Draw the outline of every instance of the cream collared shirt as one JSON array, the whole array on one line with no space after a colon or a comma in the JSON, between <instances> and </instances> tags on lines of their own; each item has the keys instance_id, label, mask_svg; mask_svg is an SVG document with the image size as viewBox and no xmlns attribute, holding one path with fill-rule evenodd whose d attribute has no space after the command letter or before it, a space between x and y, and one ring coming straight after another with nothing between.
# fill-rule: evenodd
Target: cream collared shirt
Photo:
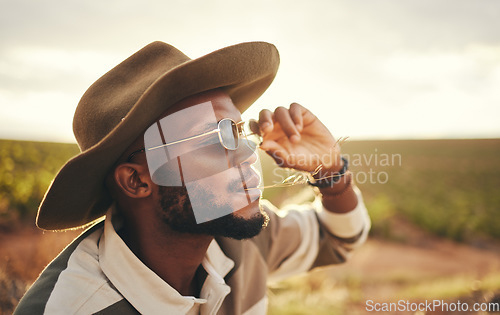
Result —
<instances>
[{"instance_id":1,"label":"cream collared shirt","mask_svg":"<svg viewBox=\"0 0 500 315\"><path fill-rule=\"evenodd\" d=\"M212 241L202 262L207 275L199 297L187 297L180 294L140 261L126 245L116 232L112 220L112 214L108 213L104 223L100 223L89 229L64 250L46 269L21 301L17 310L21 314L133 314L137 312L144 314L265 314L267 309L266 281L279 280L321 265L340 263L346 260L350 252L364 242L370 227L370 221L360 193L357 189L358 205L352 212L344 214L331 213L322 209L320 201L300 207L294 206L277 216L278 210L264 200L262 204L271 217L270 226L255 238L243 241L220 239Z\"/></svg>"},{"instance_id":2,"label":"cream collared shirt","mask_svg":"<svg viewBox=\"0 0 500 315\"><path fill-rule=\"evenodd\" d=\"M182 296L178 292L146 266L133 254L116 232L111 220L112 216L108 211L103 230L98 230L81 242L69 260L67 269L62 274L54 289L65 294L53 294L47 303L46 314L66 314L64 310L75 309L77 314L91 314L125 298L136 310L143 314L215 314L231 289L224 281L224 277L234 267L234 262L223 253L216 241L212 241L202 262L203 267L208 274L202 288L200 297ZM80 288L73 293L72 288ZM95 267L89 271L89 266Z\"/></svg>"}]
</instances>

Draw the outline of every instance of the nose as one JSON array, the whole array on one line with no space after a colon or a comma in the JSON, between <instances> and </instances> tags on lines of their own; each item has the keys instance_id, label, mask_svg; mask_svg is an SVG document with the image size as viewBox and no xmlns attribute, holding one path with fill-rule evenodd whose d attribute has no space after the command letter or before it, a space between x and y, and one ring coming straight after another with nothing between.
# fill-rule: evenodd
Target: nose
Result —
<instances>
[{"instance_id":1,"label":"nose","mask_svg":"<svg viewBox=\"0 0 500 315\"><path fill-rule=\"evenodd\" d=\"M256 151L254 149L243 162L242 164L245 163L247 163L251 165L255 164L258 160L258 156Z\"/></svg>"},{"instance_id":2,"label":"nose","mask_svg":"<svg viewBox=\"0 0 500 315\"><path fill-rule=\"evenodd\" d=\"M246 163L250 165L254 164L258 161L257 148L256 144L244 138L240 138L238 148L234 151L234 165L244 164Z\"/></svg>"}]
</instances>

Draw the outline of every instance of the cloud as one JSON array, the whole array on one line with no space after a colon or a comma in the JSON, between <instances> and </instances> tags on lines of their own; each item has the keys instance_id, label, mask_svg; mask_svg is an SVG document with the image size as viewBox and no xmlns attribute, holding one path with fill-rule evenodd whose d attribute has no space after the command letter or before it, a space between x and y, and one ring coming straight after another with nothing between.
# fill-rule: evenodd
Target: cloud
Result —
<instances>
[{"instance_id":1,"label":"cloud","mask_svg":"<svg viewBox=\"0 0 500 315\"><path fill-rule=\"evenodd\" d=\"M346 118L334 120L330 127L363 137L435 134L444 130L435 123L425 126L410 118L417 114L416 105L427 110L438 109L439 115L446 115L459 104L464 109L455 112L478 116L482 123L469 123L465 129L461 119L450 119L446 132L480 132L500 135L500 131L489 117L497 112L491 107L498 99L500 41L498 37L500 2L493 0L474 1L462 0L421 0L339 1L324 0L301 2L256 0L251 2L178 0L141 2L124 0L98 2L49 0L43 1L4 1L0 21L0 100L10 102L9 114L0 118L2 124L7 119L24 119L14 110L28 108L36 98L50 104L51 111L71 112L86 88L100 76L132 53L153 40L162 40L173 44L193 58L227 45L250 40L262 40L272 42L279 48L282 59L279 73L272 87L257 104L256 108L271 107L298 101L324 116L343 114ZM45 131L56 125L49 115L38 128ZM472 104L479 106L486 114L470 112ZM71 128L53 130L54 136L63 132L71 135Z\"/></svg>"}]
</instances>

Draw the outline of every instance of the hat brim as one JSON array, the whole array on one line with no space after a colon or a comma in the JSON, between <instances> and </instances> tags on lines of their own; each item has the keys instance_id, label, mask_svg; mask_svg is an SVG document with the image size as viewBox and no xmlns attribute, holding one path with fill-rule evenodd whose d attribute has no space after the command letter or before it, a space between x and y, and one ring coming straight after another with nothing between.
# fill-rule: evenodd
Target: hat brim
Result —
<instances>
[{"instance_id":1,"label":"hat brim","mask_svg":"<svg viewBox=\"0 0 500 315\"><path fill-rule=\"evenodd\" d=\"M112 202L105 188L105 177L112 166L137 137L147 129L165 110L186 97L216 88L224 88L237 108L243 113L266 90L275 77L279 64L279 55L277 50L272 44L261 42L250 42L227 47L193 60L189 60L166 72L147 89L120 123L105 137L95 145L69 160L60 170L48 189L39 207L36 223L39 228L47 230L62 230L80 227L91 223L104 215Z\"/></svg>"}]
</instances>

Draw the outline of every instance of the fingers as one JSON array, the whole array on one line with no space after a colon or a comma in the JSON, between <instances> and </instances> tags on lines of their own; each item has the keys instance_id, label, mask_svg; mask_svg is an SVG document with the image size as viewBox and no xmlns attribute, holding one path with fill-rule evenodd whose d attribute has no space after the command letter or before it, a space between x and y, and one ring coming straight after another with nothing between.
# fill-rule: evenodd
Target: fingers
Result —
<instances>
[{"instance_id":1,"label":"fingers","mask_svg":"<svg viewBox=\"0 0 500 315\"><path fill-rule=\"evenodd\" d=\"M296 103L292 103L290 106L290 115L298 131L301 132L303 128L303 113L305 112L305 108L304 108L300 105Z\"/></svg>"},{"instance_id":2,"label":"fingers","mask_svg":"<svg viewBox=\"0 0 500 315\"><path fill-rule=\"evenodd\" d=\"M264 109L259 114L259 127L263 134L264 133L270 133L273 129L274 128L273 123L273 114L270 110Z\"/></svg>"},{"instance_id":3,"label":"fingers","mask_svg":"<svg viewBox=\"0 0 500 315\"><path fill-rule=\"evenodd\" d=\"M251 132L257 134L261 135L259 124L255 119L250 119L249 122L249 127Z\"/></svg>"},{"instance_id":4,"label":"fingers","mask_svg":"<svg viewBox=\"0 0 500 315\"><path fill-rule=\"evenodd\" d=\"M291 111L283 107L277 107L274 113L274 117L276 121L281 127L285 134L291 142L298 142L300 139L300 134L291 116Z\"/></svg>"},{"instance_id":5,"label":"fingers","mask_svg":"<svg viewBox=\"0 0 500 315\"><path fill-rule=\"evenodd\" d=\"M303 115L308 111L303 107L296 103L292 103L289 109L282 107L277 107L274 113L266 109L262 110L259 114L259 122L258 124L261 134L267 134L280 129L283 131L290 141L295 142L300 140L300 133L303 129L304 125L304 120ZM274 124L279 124L280 128L276 129Z\"/></svg>"}]
</instances>

